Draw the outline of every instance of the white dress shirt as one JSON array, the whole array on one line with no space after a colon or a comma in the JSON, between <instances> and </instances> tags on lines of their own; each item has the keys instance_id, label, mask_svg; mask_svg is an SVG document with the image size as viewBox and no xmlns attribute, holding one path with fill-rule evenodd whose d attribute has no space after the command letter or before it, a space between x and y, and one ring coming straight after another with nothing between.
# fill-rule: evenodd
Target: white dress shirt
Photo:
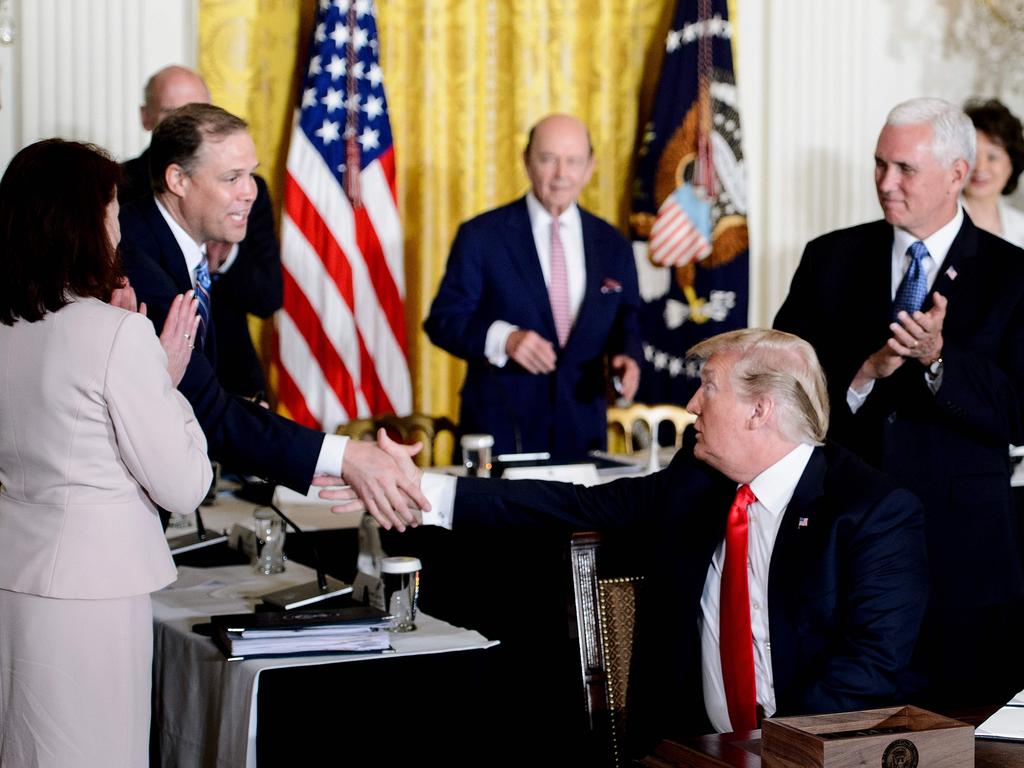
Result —
<instances>
[{"instance_id":1,"label":"white dress shirt","mask_svg":"<svg viewBox=\"0 0 1024 768\"><path fill-rule=\"evenodd\" d=\"M768 583L773 547L784 513L811 456L814 446L801 443L784 457L758 475L749 485L757 500L748 507L748 584L750 600L757 702L762 706L765 716L772 716L776 710L769 629ZM732 732L725 695L721 664L719 637L720 591L725 549L724 540L716 550L709 568L701 600L700 628L702 651L703 694L706 710L713 727L719 732Z\"/></svg>"},{"instance_id":2,"label":"white dress shirt","mask_svg":"<svg viewBox=\"0 0 1024 768\"><path fill-rule=\"evenodd\" d=\"M748 581L751 609L757 700L768 717L776 711L771 662L768 599L768 579L773 547L783 516L814 449L811 444L800 444L776 463L759 474L749 485L758 500L748 508ZM701 601L700 630L701 634L704 701L712 725L720 732L732 732L726 704L720 659L719 638L720 587L724 553L724 539L717 548L709 567ZM423 513L422 524L451 529L457 477L429 471L422 476L421 489L431 505L431 511Z\"/></svg>"},{"instance_id":3,"label":"white dress shirt","mask_svg":"<svg viewBox=\"0 0 1024 768\"><path fill-rule=\"evenodd\" d=\"M157 197L155 200L157 208L167 223L183 255L193 290L195 289L196 276L195 271L201 262L205 261L205 243L201 244L197 243L172 216ZM318 457L314 474L335 475L341 476L345 450L349 438L344 436L325 434ZM237 247L232 251L237 256Z\"/></svg>"},{"instance_id":4,"label":"white dress shirt","mask_svg":"<svg viewBox=\"0 0 1024 768\"><path fill-rule=\"evenodd\" d=\"M578 206L574 203L558 217L560 238L563 246L568 282L570 316L574 323L584 298L586 285L586 272L581 219ZM552 216L542 205L531 190L526 196L526 203L535 245L545 284L550 288L551 258L551 236ZM506 345L509 335L520 328L504 320L496 320L491 324L485 339L485 355L489 362L498 367L502 367L507 363Z\"/></svg>"},{"instance_id":5,"label":"white dress shirt","mask_svg":"<svg viewBox=\"0 0 1024 768\"><path fill-rule=\"evenodd\" d=\"M945 225L928 237L923 240L929 255L922 259L922 267L925 271L929 292L937 277L939 269L962 226L964 218L964 208L959 204L955 216ZM920 240L902 228L894 227L894 237L891 255L891 296L894 301L900 283L911 262L911 257L907 252L911 244ZM870 380L860 392L851 386L847 390L847 404L855 414L867 399L874 387L874 380ZM938 389L942 379L932 380L925 379L934 394Z\"/></svg>"}]
</instances>

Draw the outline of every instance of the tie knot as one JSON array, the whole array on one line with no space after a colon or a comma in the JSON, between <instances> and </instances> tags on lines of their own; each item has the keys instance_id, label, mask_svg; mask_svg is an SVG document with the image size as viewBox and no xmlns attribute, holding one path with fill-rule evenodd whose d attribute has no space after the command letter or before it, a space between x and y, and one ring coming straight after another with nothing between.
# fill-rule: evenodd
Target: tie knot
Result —
<instances>
[{"instance_id":1,"label":"tie knot","mask_svg":"<svg viewBox=\"0 0 1024 768\"><path fill-rule=\"evenodd\" d=\"M756 497L749 485L743 484L738 488L734 502L734 506L745 508L756 501Z\"/></svg>"},{"instance_id":2,"label":"tie knot","mask_svg":"<svg viewBox=\"0 0 1024 768\"><path fill-rule=\"evenodd\" d=\"M930 255L926 245L921 241L915 241L908 248L907 252L915 262L920 263L923 259L925 257Z\"/></svg>"},{"instance_id":3,"label":"tie knot","mask_svg":"<svg viewBox=\"0 0 1024 768\"><path fill-rule=\"evenodd\" d=\"M197 283L208 289L210 288L211 280L206 260L204 259L195 267L195 272Z\"/></svg>"}]
</instances>

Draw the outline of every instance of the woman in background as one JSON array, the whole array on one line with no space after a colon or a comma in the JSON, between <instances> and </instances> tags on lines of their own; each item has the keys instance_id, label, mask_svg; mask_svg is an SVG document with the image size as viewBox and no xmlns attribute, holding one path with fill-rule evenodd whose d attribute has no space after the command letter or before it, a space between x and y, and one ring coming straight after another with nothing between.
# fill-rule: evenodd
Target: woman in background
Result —
<instances>
[{"instance_id":1,"label":"woman in background","mask_svg":"<svg viewBox=\"0 0 1024 768\"><path fill-rule=\"evenodd\" d=\"M187 364L197 321L194 298L177 296L160 341L144 315L105 303L112 297L127 306L133 297L120 286L117 186L120 167L94 146L49 139L25 148L14 157L0 182L0 690L0 766L138 768L148 765L152 643L151 593L174 580L175 573L155 504L181 515L193 512L212 482L205 440L188 403L175 389Z\"/></svg>"},{"instance_id":2,"label":"woman in background","mask_svg":"<svg viewBox=\"0 0 1024 768\"><path fill-rule=\"evenodd\" d=\"M978 226L1020 247L1024 247L1024 213L1006 203L1003 198L1015 190L1024 165L1024 134L1020 120L1016 117L997 99L984 100L969 101L964 109L974 124L977 134L977 149L975 166L963 192L967 210L973 222Z\"/></svg>"}]
</instances>

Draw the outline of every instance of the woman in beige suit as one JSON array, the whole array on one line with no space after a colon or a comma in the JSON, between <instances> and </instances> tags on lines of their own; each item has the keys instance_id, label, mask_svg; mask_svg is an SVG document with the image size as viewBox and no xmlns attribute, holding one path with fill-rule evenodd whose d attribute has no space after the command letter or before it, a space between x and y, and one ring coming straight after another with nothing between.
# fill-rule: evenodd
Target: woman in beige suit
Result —
<instances>
[{"instance_id":1,"label":"woman in beige suit","mask_svg":"<svg viewBox=\"0 0 1024 768\"><path fill-rule=\"evenodd\" d=\"M205 440L187 401L174 389L188 361L195 325L195 300L179 296L159 342L144 315L106 303L130 304L128 289L120 289L116 187L120 167L92 146L50 139L25 148L12 160L0 183L0 623L0 766L142 767L148 764L152 639L150 593L176 578L156 509L157 504L176 514L192 513L212 481Z\"/></svg>"}]
</instances>

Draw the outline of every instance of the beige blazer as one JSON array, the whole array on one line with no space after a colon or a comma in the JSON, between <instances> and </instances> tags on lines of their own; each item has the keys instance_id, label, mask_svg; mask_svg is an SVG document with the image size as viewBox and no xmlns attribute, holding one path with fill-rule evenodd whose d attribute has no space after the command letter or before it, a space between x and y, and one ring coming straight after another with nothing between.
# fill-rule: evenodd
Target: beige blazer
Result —
<instances>
[{"instance_id":1,"label":"beige blazer","mask_svg":"<svg viewBox=\"0 0 1024 768\"><path fill-rule=\"evenodd\" d=\"M148 319L93 299L80 299L34 323L0 324L0 552L0 588L44 596L81 599L123 597L153 591L172 581L176 574L155 506L160 505L177 515L193 512L212 482L205 438L187 401L173 387L166 370L166 357Z\"/></svg>"}]
</instances>

